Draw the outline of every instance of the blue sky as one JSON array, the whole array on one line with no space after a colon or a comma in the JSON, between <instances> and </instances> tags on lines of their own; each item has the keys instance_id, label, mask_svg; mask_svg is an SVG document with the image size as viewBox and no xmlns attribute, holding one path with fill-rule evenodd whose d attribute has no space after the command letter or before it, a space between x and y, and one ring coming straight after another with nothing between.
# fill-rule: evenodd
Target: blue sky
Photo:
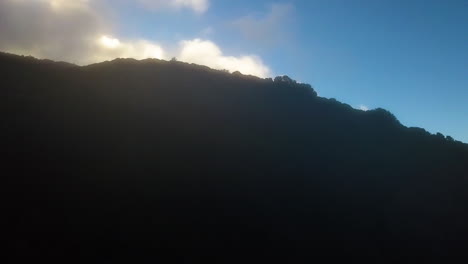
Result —
<instances>
[{"instance_id":1,"label":"blue sky","mask_svg":"<svg viewBox=\"0 0 468 264\"><path fill-rule=\"evenodd\" d=\"M186 61L203 64L216 68L236 69L262 77L285 74L299 81L311 84L321 96L338 99L355 107L371 108L382 107L388 109L405 125L422 127L433 133L440 132L468 143L468 0L437 1L433 0L355 0L264 1L179 0L76 0L73 6L64 0L24 0L22 6L11 0L6 0L0 6L7 13L3 14L7 21L16 21L12 14L36 14L28 17L46 17L68 27L50 29L50 22L33 30L50 32L50 40L34 40L34 49L30 47L17 36L28 29L23 25L16 25L12 28L0 29L2 36L13 31L16 42L0 40L0 50L71 61L84 64L114 57L159 57L165 59L174 56ZM49 51L46 47L63 43L63 35L70 36L72 32L77 32L61 53ZM105 46L83 49L91 46L83 41L97 35ZM31 9L33 5L42 5L43 9Z\"/></svg>"}]
</instances>

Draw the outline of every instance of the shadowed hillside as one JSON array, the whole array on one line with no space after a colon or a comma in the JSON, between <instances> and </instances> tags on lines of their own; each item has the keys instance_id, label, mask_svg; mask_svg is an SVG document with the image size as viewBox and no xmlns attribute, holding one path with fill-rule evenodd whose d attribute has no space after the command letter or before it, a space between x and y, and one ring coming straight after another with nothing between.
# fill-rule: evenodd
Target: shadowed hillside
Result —
<instances>
[{"instance_id":1,"label":"shadowed hillside","mask_svg":"<svg viewBox=\"0 0 468 264\"><path fill-rule=\"evenodd\" d=\"M294 264L303 258L308 264L318 256L367 256L379 262L401 260L401 256L443 257L464 254L468 247L468 145L440 135L432 135L422 129L404 127L389 111L378 109L364 112L332 99L319 98L313 88L306 84L299 84L287 77L278 77L274 80L212 70L205 67L172 61L120 59L84 67L0 53L1 134L4 192L8 197L4 211L10 253L21 257L97 256L101 259L142 258L155 260L168 255L175 260L188 259L190 263L207 258L225 262L253 261L267 263L280 257Z\"/></svg>"}]
</instances>

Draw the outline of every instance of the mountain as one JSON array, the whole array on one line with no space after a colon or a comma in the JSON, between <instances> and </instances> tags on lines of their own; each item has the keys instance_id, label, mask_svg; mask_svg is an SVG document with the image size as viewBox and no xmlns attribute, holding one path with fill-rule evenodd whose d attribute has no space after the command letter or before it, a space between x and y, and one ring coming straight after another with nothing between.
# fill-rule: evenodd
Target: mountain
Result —
<instances>
[{"instance_id":1,"label":"mountain","mask_svg":"<svg viewBox=\"0 0 468 264\"><path fill-rule=\"evenodd\" d=\"M329 258L352 257L367 258L379 263L400 261L410 256L435 260L449 256L466 257L468 245L468 145L439 134L433 135L420 128L406 128L389 112L383 109L361 111L332 99L320 98L310 85L298 83L286 76L268 79L214 70L201 66L174 61L119 59L83 67L2 53L0 57L0 97L3 192L6 196L3 216L8 252L17 257L38 257L76 259L93 257L104 261L128 259L159 260L166 257L191 263L210 259L219 262L268 262L279 260L290 263L311 263L321 255Z\"/></svg>"}]
</instances>

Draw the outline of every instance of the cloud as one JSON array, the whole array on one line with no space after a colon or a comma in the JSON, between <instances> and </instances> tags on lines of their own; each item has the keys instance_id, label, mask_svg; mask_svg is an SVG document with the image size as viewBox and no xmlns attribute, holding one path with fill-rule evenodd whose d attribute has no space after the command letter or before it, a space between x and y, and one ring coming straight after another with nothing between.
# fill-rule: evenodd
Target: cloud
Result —
<instances>
[{"instance_id":1,"label":"cloud","mask_svg":"<svg viewBox=\"0 0 468 264\"><path fill-rule=\"evenodd\" d=\"M64 60L72 62L79 63L83 55L89 53L93 47L92 42L101 32L105 32L108 27L103 19L91 8L90 1L81 0L77 1L55 0L1 0L0 5L0 49L4 51L20 54L31 55L42 58L47 58L59 60Z\"/></svg>"},{"instance_id":2,"label":"cloud","mask_svg":"<svg viewBox=\"0 0 468 264\"><path fill-rule=\"evenodd\" d=\"M230 56L225 56L217 45L210 41L198 39L186 41L181 41L181 50L179 56L178 55L179 60L189 62L205 65L217 69L225 69L231 71L239 71L244 74L249 74L261 77L266 77L271 75L270 70L257 56L251 55L246 55L238 57Z\"/></svg>"},{"instance_id":3,"label":"cloud","mask_svg":"<svg viewBox=\"0 0 468 264\"><path fill-rule=\"evenodd\" d=\"M364 111L368 111L369 109L370 108L362 104L358 106L358 109Z\"/></svg>"},{"instance_id":4,"label":"cloud","mask_svg":"<svg viewBox=\"0 0 468 264\"><path fill-rule=\"evenodd\" d=\"M170 9L177 9L188 8L199 14L206 12L209 7L209 0L138 0L138 2L148 8L153 10Z\"/></svg>"},{"instance_id":5,"label":"cloud","mask_svg":"<svg viewBox=\"0 0 468 264\"><path fill-rule=\"evenodd\" d=\"M268 67L264 65L260 58L253 55L246 55L237 57L233 56L225 56L219 47L211 41L198 39L180 41L179 50L174 55L181 61L204 65L216 69L225 69L231 71L239 71L245 74L249 74L261 77L266 77L270 75L270 71ZM162 47L152 42L142 40L127 42L122 42L118 39L110 36L103 35L96 41L99 48L92 59L94 61L101 61L108 60L119 57L122 58L132 58L139 59L150 58L167 59L171 56L164 51Z\"/></svg>"},{"instance_id":6,"label":"cloud","mask_svg":"<svg viewBox=\"0 0 468 264\"><path fill-rule=\"evenodd\" d=\"M90 0L76 0L72 1L66 0L40 0L38 1L48 2L52 7L53 8L57 10L70 9L84 9L88 8L88 3L89 5ZM15 0L18 1L25 1L23 0Z\"/></svg>"},{"instance_id":7,"label":"cloud","mask_svg":"<svg viewBox=\"0 0 468 264\"><path fill-rule=\"evenodd\" d=\"M155 43L143 40L132 40L124 41L102 34L111 30L109 24L102 18L93 5L93 1L89 0L1 0L0 5L0 50L20 54L57 60L62 60L79 64L87 64L112 59L117 57L142 59L150 57L155 58L165 58L163 49Z\"/></svg>"},{"instance_id":8,"label":"cloud","mask_svg":"<svg viewBox=\"0 0 468 264\"><path fill-rule=\"evenodd\" d=\"M256 55L230 56L224 55L220 47L208 40L195 39L182 41L178 49L169 54L164 48L156 42L143 39L127 39L114 35L111 29L114 25L102 15L101 7L94 4L102 1L85 0L0 0L0 50L13 53L70 62L82 65L120 58L131 58L140 59L151 58L166 59L175 56L182 61L205 65L217 69L225 69L263 77L270 76L270 71Z\"/></svg>"},{"instance_id":9,"label":"cloud","mask_svg":"<svg viewBox=\"0 0 468 264\"><path fill-rule=\"evenodd\" d=\"M295 11L295 6L289 3L283 4L275 4L271 5L267 13L260 15L262 16L255 15L251 15L243 17L232 22L232 25L239 30L246 39L265 45L270 45L289 38L289 34L291 26L289 26Z\"/></svg>"},{"instance_id":10,"label":"cloud","mask_svg":"<svg viewBox=\"0 0 468 264\"><path fill-rule=\"evenodd\" d=\"M144 40L139 40L127 42L122 42L118 39L109 36L103 35L96 40L97 49L93 56L92 55L91 61L101 61L110 60L116 58L128 58L143 59L148 58L167 59L164 51L162 47L155 43Z\"/></svg>"}]
</instances>

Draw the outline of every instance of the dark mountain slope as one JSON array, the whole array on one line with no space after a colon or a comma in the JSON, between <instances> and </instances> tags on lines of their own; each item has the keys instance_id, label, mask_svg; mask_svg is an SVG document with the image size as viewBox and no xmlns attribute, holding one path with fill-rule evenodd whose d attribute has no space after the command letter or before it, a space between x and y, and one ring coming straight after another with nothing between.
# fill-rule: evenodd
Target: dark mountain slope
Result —
<instances>
[{"instance_id":1,"label":"dark mountain slope","mask_svg":"<svg viewBox=\"0 0 468 264\"><path fill-rule=\"evenodd\" d=\"M221 261L255 259L265 262L284 257L290 261L304 259L309 263L317 256L368 256L379 262L401 260L401 256L436 257L463 255L468 248L468 146L441 135L432 135L419 128L406 128L388 111L381 109L364 112L333 100L318 97L309 85L297 83L286 77L269 80L212 70L205 67L176 62L122 59L83 67L0 53L1 118L4 190L8 197L5 212L10 253L20 256L81 256L98 255L103 259L126 257L156 259L169 255L176 259L187 258L192 262L208 257Z\"/></svg>"}]
</instances>

